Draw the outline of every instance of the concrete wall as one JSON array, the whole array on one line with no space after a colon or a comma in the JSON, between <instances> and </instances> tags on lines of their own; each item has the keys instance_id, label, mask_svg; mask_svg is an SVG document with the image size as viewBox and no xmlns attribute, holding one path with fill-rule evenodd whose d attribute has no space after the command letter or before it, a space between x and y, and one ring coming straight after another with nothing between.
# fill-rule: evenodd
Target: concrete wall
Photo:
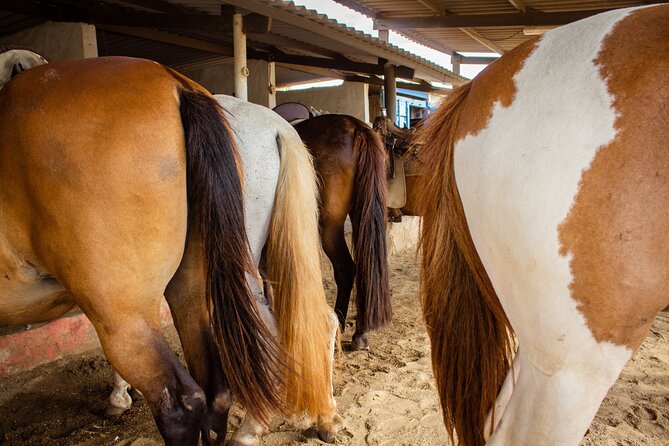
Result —
<instances>
[{"instance_id":1,"label":"concrete wall","mask_svg":"<svg viewBox=\"0 0 669 446\"><path fill-rule=\"evenodd\" d=\"M369 111L368 88L367 84L352 82L345 82L339 87L313 88L304 90L282 91L277 91L277 104L288 102L299 102L309 106L332 113L345 114L353 116L366 122L369 122Z\"/></svg>"},{"instance_id":2,"label":"concrete wall","mask_svg":"<svg viewBox=\"0 0 669 446\"><path fill-rule=\"evenodd\" d=\"M0 38L0 44L23 46L41 53L50 61L98 57L97 41L95 29L93 25L81 23L65 23L47 22L47 23L7 36Z\"/></svg>"},{"instance_id":3,"label":"concrete wall","mask_svg":"<svg viewBox=\"0 0 669 446\"><path fill-rule=\"evenodd\" d=\"M275 85L274 80L274 63L270 63L258 60L249 60L247 66L249 70L248 87L248 98L250 102L272 108L276 105L276 96L274 90ZM221 65L203 68L184 72L183 74L202 85L214 94L219 94L234 95L234 90L233 67L232 63L221 64Z\"/></svg>"}]
</instances>

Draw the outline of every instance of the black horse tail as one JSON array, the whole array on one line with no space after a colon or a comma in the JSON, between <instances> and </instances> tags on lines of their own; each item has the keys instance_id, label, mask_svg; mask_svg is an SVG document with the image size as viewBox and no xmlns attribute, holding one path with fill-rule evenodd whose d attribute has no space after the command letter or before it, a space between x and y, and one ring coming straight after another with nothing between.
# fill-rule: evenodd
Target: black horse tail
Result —
<instances>
[{"instance_id":1,"label":"black horse tail","mask_svg":"<svg viewBox=\"0 0 669 446\"><path fill-rule=\"evenodd\" d=\"M283 412L281 389L285 380L287 361L285 354L261 319L254 298L247 284L246 273L255 271L249 250L244 217L241 166L237 148L222 109L215 99L203 92L190 89L186 85L179 92L181 117L185 133L187 152L187 188L189 223L195 225L204 240L204 249L206 298L210 319L210 327L220 354L223 369L231 390L245 407L262 422L267 422L271 412Z\"/></svg>"},{"instance_id":2,"label":"black horse tail","mask_svg":"<svg viewBox=\"0 0 669 446\"><path fill-rule=\"evenodd\" d=\"M389 288L386 232L386 191L387 187L386 170L386 150L378 134L362 122L357 122L354 138L354 155L356 159L352 212L351 213L356 271L357 302L358 312L364 315L362 322L365 328L371 330L381 328L392 320L392 313Z\"/></svg>"}]
</instances>

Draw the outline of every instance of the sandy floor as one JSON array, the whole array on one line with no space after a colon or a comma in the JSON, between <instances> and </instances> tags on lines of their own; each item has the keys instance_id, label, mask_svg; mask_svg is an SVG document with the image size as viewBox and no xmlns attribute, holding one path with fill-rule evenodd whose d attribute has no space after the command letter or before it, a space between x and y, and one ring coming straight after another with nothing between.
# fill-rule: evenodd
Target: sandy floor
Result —
<instances>
[{"instance_id":1,"label":"sandy floor","mask_svg":"<svg viewBox=\"0 0 669 446\"><path fill-rule=\"evenodd\" d=\"M342 354L336 381L336 394L339 410L347 426L337 435L337 443L343 445L442 445L447 443L433 388L427 341L416 296L418 271L414 255L407 253L391 260L391 282L395 312L394 325L370 338L371 351ZM7 435L6 445L101 445L107 444L141 446L159 444L160 440L147 406L142 401L118 420L104 420L105 400L110 390L111 369L99 350L64 360L9 378L0 379L0 421ZM582 444L589 446L669 445L669 313L661 313L649 337L609 394ZM311 444L323 444L299 422L276 423L275 432L265 437L263 444L267 446ZM231 430L239 424L241 412L235 407L231 420ZM331 299L335 291L334 283L328 278L326 283ZM166 332L175 348L177 344L173 328ZM345 345L349 335L344 336Z\"/></svg>"}]
</instances>

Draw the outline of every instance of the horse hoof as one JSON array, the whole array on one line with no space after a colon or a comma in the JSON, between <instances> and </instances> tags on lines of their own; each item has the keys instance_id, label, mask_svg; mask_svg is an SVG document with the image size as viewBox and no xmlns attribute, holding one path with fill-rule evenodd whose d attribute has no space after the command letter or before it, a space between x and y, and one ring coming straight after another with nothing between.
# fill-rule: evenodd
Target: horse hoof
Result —
<instances>
[{"instance_id":1,"label":"horse hoof","mask_svg":"<svg viewBox=\"0 0 669 446\"><path fill-rule=\"evenodd\" d=\"M319 430L318 435L319 439L324 442L327 443L334 443L335 441L335 437L336 433L334 431L328 430Z\"/></svg>"},{"instance_id":2,"label":"horse hoof","mask_svg":"<svg viewBox=\"0 0 669 446\"><path fill-rule=\"evenodd\" d=\"M125 411L126 409L121 408L109 405L106 409L105 412L105 417L108 418L117 418L121 416Z\"/></svg>"},{"instance_id":3,"label":"horse hoof","mask_svg":"<svg viewBox=\"0 0 669 446\"><path fill-rule=\"evenodd\" d=\"M354 335L351 341L351 342L350 346L352 351L367 350L369 349L369 344L368 339L366 334L362 334L364 335Z\"/></svg>"},{"instance_id":4,"label":"horse hoof","mask_svg":"<svg viewBox=\"0 0 669 446\"><path fill-rule=\"evenodd\" d=\"M129 390L129 394L132 400L135 401L139 401L144 399L143 394L139 391L133 387Z\"/></svg>"}]
</instances>

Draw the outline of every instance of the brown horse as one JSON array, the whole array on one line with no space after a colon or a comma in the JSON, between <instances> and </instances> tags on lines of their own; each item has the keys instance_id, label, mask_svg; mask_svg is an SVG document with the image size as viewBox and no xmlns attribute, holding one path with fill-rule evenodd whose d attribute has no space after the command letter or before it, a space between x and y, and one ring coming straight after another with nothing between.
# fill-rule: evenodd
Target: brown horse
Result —
<instances>
[{"instance_id":1,"label":"brown horse","mask_svg":"<svg viewBox=\"0 0 669 446\"><path fill-rule=\"evenodd\" d=\"M335 310L343 330L345 323L352 289L355 280L357 292L357 310L356 327L351 344L352 350L368 347L367 331L382 327L391 320L391 307L388 283L386 231L386 194L387 152L381 139L368 125L352 116L330 114L313 117L294 126L314 157L315 166L320 178L320 195L321 199L320 226L323 248L333 267L338 290ZM416 215L417 190L414 186L416 177L407 177L407 203L401 211L405 215ZM351 256L344 235L344 225L348 214L351 218L353 233L353 247L355 262Z\"/></svg>"},{"instance_id":2,"label":"brown horse","mask_svg":"<svg viewBox=\"0 0 669 446\"><path fill-rule=\"evenodd\" d=\"M657 313L669 303L669 126L666 118L669 101L669 5L614 10L551 31L501 57L464 88L458 89L428 121L422 137L424 211L422 241L423 267L421 293L432 349L432 361L446 426L464 445L577 445L623 367L643 341Z\"/></svg>"},{"instance_id":3,"label":"brown horse","mask_svg":"<svg viewBox=\"0 0 669 446\"><path fill-rule=\"evenodd\" d=\"M0 324L25 324L55 319L77 304L94 324L107 358L123 377L144 394L166 444L197 444L201 431L204 444L224 444L232 391L256 418L264 422L272 412L284 412L286 366L299 370L284 353L263 321L247 280L257 277L246 234L238 152L220 106L205 90L180 75L153 62L127 58L106 58L54 63L34 68L15 76L0 92L0 230ZM160 330L159 305L164 292L172 309L192 377L170 349ZM282 341L285 326L301 327L305 307L312 308L314 300L300 304L276 303L286 310L278 323ZM308 410L318 404L309 383L288 401L288 411ZM304 346L322 358L327 357L328 339ZM308 188L300 197L293 192L292 200L315 198ZM326 324L326 312L316 312L320 326ZM281 222L272 220L271 238ZM321 394L327 407L331 407L331 396ZM284 244L279 243L269 251L282 252ZM289 277L270 277L288 285ZM285 193L277 188L277 201Z\"/></svg>"}]
</instances>

